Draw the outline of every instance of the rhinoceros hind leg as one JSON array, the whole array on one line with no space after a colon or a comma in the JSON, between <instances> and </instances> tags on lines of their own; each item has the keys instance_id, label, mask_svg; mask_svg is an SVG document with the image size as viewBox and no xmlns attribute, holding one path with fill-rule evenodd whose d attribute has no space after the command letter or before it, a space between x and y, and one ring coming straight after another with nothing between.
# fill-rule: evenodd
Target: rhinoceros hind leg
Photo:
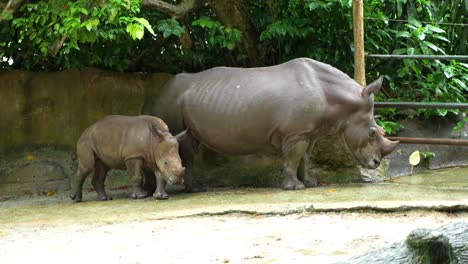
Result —
<instances>
[{"instance_id":1,"label":"rhinoceros hind leg","mask_svg":"<svg viewBox=\"0 0 468 264\"><path fill-rule=\"evenodd\" d=\"M316 178L309 175L308 171L310 167L310 154L315 144L315 140L312 140L307 149L304 155L301 159L298 169L297 176L298 174L298 178L307 188L310 187L314 187L318 186L318 183Z\"/></svg>"},{"instance_id":2,"label":"rhinoceros hind leg","mask_svg":"<svg viewBox=\"0 0 468 264\"><path fill-rule=\"evenodd\" d=\"M102 161L96 159L94 173L92 181L92 184L94 188L97 193L97 200L104 201L109 200L113 199L112 198L108 196L105 190L105 181L107 173L109 169L109 167L105 165Z\"/></svg>"},{"instance_id":3,"label":"rhinoceros hind leg","mask_svg":"<svg viewBox=\"0 0 468 264\"><path fill-rule=\"evenodd\" d=\"M133 189L131 194L130 197L136 199L143 199L149 196L149 193L145 190L143 188L143 160L137 158L133 158L126 161L125 162L126 167L129 174L131 178Z\"/></svg>"},{"instance_id":4,"label":"rhinoceros hind leg","mask_svg":"<svg viewBox=\"0 0 468 264\"><path fill-rule=\"evenodd\" d=\"M298 180L298 168L300 164L301 160L304 156L309 145L309 140L300 140L293 143L287 142L284 144L283 151L283 175L284 179L282 183L282 188L286 190L300 190L305 189L304 183Z\"/></svg>"},{"instance_id":5,"label":"rhinoceros hind leg","mask_svg":"<svg viewBox=\"0 0 468 264\"><path fill-rule=\"evenodd\" d=\"M84 168L79 165L78 172L77 171L76 181L74 189L75 190L74 193L69 197L75 202L81 202L82 200L82 188L85 180L88 175L92 172L92 168Z\"/></svg>"}]
</instances>

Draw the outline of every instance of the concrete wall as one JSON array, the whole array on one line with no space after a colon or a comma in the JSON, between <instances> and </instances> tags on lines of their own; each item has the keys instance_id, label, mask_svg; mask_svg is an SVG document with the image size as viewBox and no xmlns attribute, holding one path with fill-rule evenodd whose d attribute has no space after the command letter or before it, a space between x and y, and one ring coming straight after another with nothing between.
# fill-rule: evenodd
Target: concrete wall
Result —
<instances>
[{"instance_id":1,"label":"concrete wall","mask_svg":"<svg viewBox=\"0 0 468 264\"><path fill-rule=\"evenodd\" d=\"M141 113L145 98L157 96L160 89L171 76L167 74L128 74L116 73L94 69L84 69L49 73L45 72L36 73L21 71L0 72L0 197L21 193L52 193L70 188L70 180L74 174L76 165L75 145L82 131L89 125L103 117L110 114L137 115ZM111 177L107 184L111 187L118 187L126 184L126 177ZM116 175L122 175L122 172L112 172Z\"/></svg>"},{"instance_id":2,"label":"concrete wall","mask_svg":"<svg viewBox=\"0 0 468 264\"><path fill-rule=\"evenodd\" d=\"M138 115L141 111L145 97L157 96L158 90L171 76L166 74L153 74L149 75L112 73L93 69L85 69L83 70L71 70L53 73L33 73L21 71L13 71L0 73L0 105L1 109L0 126L0 153L4 153L13 148L24 145L61 145L74 147L81 132L93 122L107 115L112 114Z\"/></svg>"}]
</instances>

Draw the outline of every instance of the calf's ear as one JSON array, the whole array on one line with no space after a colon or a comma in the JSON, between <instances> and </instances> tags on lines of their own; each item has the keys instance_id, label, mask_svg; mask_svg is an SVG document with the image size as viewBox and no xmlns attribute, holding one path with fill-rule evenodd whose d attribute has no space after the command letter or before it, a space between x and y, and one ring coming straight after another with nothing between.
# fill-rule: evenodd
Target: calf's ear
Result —
<instances>
[{"instance_id":1,"label":"calf's ear","mask_svg":"<svg viewBox=\"0 0 468 264\"><path fill-rule=\"evenodd\" d=\"M184 130L184 131L176 135L175 137L179 143L185 140L187 136L187 130Z\"/></svg>"},{"instance_id":2,"label":"calf's ear","mask_svg":"<svg viewBox=\"0 0 468 264\"><path fill-rule=\"evenodd\" d=\"M161 139L162 139L164 135L163 136L163 132L159 130L156 126L152 125L154 126L151 126L151 132L153 136L158 138Z\"/></svg>"},{"instance_id":3,"label":"calf's ear","mask_svg":"<svg viewBox=\"0 0 468 264\"><path fill-rule=\"evenodd\" d=\"M363 97L367 97L374 93L379 91L382 86L384 76L380 76L379 78L365 87L364 88L361 93L362 98Z\"/></svg>"}]
</instances>

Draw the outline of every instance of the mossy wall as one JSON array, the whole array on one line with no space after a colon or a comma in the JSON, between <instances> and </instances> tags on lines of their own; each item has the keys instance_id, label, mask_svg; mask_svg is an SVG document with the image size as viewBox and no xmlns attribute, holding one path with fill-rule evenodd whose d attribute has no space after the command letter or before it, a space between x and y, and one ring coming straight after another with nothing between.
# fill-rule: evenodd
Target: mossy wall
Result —
<instances>
[{"instance_id":1,"label":"mossy wall","mask_svg":"<svg viewBox=\"0 0 468 264\"><path fill-rule=\"evenodd\" d=\"M69 189L76 169L76 159L75 148L77 140L86 127L105 116L113 114L130 115L140 115L146 98L158 96L160 89L171 76L167 74L131 74L117 73L88 68L80 70L69 70L58 72L40 72L12 71L0 73L0 197L20 194L53 193ZM127 184L128 178L125 172L112 171L107 182L109 188L117 188ZM86 188L90 188L88 179Z\"/></svg>"},{"instance_id":2,"label":"mossy wall","mask_svg":"<svg viewBox=\"0 0 468 264\"><path fill-rule=\"evenodd\" d=\"M103 117L111 114L138 115L141 111L145 97L157 96L159 89L171 76L167 74L126 74L109 72L92 69L83 69L49 73L35 73L19 71L0 72L0 153L5 153L23 145L63 145L73 148L82 131L89 125Z\"/></svg>"}]
</instances>

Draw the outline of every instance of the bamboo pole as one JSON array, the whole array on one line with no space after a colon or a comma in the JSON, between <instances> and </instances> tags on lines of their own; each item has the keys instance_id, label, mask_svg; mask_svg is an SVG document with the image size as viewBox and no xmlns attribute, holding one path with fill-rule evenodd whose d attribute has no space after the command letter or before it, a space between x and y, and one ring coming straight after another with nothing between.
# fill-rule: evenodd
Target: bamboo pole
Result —
<instances>
[{"instance_id":1,"label":"bamboo pole","mask_svg":"<svg viewBox=\"0 0 468 264\"><path fill-rule=\"evenodd\" d=\"M353 26L354 48L355 48L354 55L354 78L356 82L363 86L367 85L366 84L365 75L365 65L364 42L364 30L363 7L363 0L353 0Z\"/></svg>"}]
</instances>

